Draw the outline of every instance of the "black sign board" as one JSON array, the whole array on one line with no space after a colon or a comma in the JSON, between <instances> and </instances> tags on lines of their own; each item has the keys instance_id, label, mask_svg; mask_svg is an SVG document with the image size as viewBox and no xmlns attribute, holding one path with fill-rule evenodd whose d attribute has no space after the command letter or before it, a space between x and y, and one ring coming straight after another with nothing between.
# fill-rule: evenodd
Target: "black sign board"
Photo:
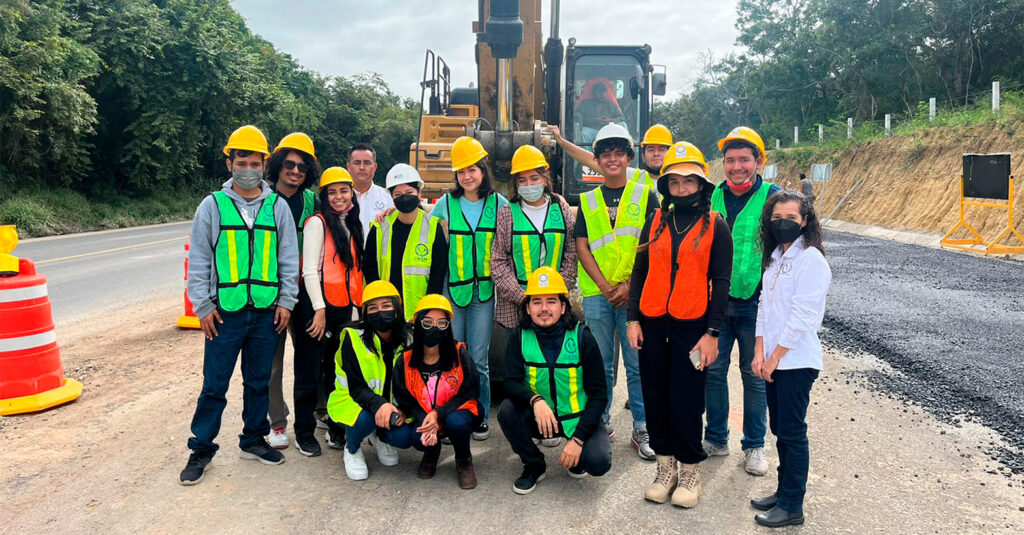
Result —
<instances>
[{"instance_id":1,"label":"black sign board","mask_svg":"<svg viewBox=\"0 0 1024 535\"><path fill-rule=\"evenodd\" d=\"M963 197L1009 200L1009 181L1011 165L1009 153L998 153L994 154L963 154Z\"/></svg>"}]
</instances>

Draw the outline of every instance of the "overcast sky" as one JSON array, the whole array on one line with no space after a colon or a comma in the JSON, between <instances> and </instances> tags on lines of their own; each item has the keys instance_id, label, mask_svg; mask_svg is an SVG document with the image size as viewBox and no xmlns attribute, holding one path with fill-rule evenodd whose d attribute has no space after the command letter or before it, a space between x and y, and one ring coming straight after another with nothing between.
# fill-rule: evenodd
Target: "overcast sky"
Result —
<instances>
[{"instance_id":1,"label":"overcast sky","mask_svg":"<svg viewBox=\"0 0 1024 535\"><path fill-rule=\"evenodd\" d=\"M293 56L305 67L327 75L350 76L366 72L379 72L397 94L419 99L425 50L430 47L451 66L453 86L465 86L476 80L472 23L477 18L477 2L473 0L451 0L444 2L416 0L286 0L232 0L232 4L244 16L252 30L272 42L277 49ZM667 65L669 97L687 89L699 68L699 55L709 51L718 58L734 50L736 0L652 0L636 3L625 0L566 0L561 2L560 34L564 44L570 36L577 38L578 44L650 44L653 48L652 63ZM542 0L542 43L549 36L550 0Z\"/></svg>"}]
</instances>

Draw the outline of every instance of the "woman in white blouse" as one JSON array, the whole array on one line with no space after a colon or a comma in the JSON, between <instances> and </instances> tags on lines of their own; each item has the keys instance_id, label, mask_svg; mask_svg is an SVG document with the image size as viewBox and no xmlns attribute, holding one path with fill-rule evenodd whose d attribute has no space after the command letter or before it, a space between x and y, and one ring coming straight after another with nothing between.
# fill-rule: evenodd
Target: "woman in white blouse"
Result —
<instances>
[{"instance_id":1,"label":"woman in white blouse","mask_svg":"<svg viewBox=\"0 0 1024 535\"><path fill-rule=\"evenodd\" d=\"M777 438L779 461L777 491L769 496L751 500L751 505L762 512L754 517L758 524L774 527L804 523L803 502L806 487L809 459L806 418L810 390L822 367L822 347L817 335L823 319L827 294L831 279L831 270L823 255L822 230L810 200L798 192L784 190L773 195L767 200L762 213L761 239L764 249L763 289L758 310L753 371L765 380L770 430Z\"/></svg>"}]
</instances>

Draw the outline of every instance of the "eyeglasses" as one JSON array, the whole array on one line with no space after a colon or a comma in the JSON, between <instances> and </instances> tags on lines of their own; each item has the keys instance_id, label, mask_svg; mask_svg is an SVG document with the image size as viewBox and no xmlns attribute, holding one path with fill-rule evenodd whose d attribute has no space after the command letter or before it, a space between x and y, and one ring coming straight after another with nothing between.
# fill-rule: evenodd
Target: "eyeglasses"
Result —
<instances>
[{"instance_id":1,"label":"eyeglasses","mask_svg":"<svg viewBox=\"0 0 1024 535\"><path fill-rule=\"evenodd\" d=\"M292 170L297 168L298 172L305 174L312 168L304 163L297 163L288 159L283 162L283 167L287 170Z\"/></svg>"},{"instance_id":2,"label":"eyeglasses","mask_svg":"<svg viewBox=\"0 0 1024 535\"><path fill-rule=\"evenodd\" d=\"M445 319L434 320L430 318L423 318L419 324L425 329L436 327L441 330L444 330L448 328L450 323L449 320Z\"/></svg>"}]
</instances>

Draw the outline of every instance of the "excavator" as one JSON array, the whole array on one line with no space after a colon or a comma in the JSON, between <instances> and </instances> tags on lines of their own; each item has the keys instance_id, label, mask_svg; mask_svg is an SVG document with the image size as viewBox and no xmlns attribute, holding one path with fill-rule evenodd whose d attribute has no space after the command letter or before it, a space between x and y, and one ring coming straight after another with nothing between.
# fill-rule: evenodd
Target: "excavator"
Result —
<instances>
[{"instance_id":1,"label":"excavator","mask_svg":"<svg viewBox=\"0 0 1024 535\"><path fill-rule=\"evenodd\" d=\"M451 88L451 71L442 57L427 49L421 85L421 104L417 140L410 147L409 164L417 168L425 183L424 196L435 199L453 187L450 153L452 144L460 135L477 138L489 153L499 192L511 197L513 185L510 174L511 158L518 147L528 143L541 149L551 166L556 188L572 205L578 203L579 195L603 183L600 173L564 156L545 126L558 124L565 138L589 150L598 129L612 121L626 127L636 141L650 125L653 95L665 95L666 75L664 67L650 64L651 47L647 44L626 46L580 45L572 37L564 47L559 35L560 0L550 0L550 31L542 47L541 0L478 0L478 19L472 23L476 42L477 86ZM598 118L587 112L596 108L585 103L589 99L605 100L600 108L614 111Z\"/></svg>"}]
</instances>

